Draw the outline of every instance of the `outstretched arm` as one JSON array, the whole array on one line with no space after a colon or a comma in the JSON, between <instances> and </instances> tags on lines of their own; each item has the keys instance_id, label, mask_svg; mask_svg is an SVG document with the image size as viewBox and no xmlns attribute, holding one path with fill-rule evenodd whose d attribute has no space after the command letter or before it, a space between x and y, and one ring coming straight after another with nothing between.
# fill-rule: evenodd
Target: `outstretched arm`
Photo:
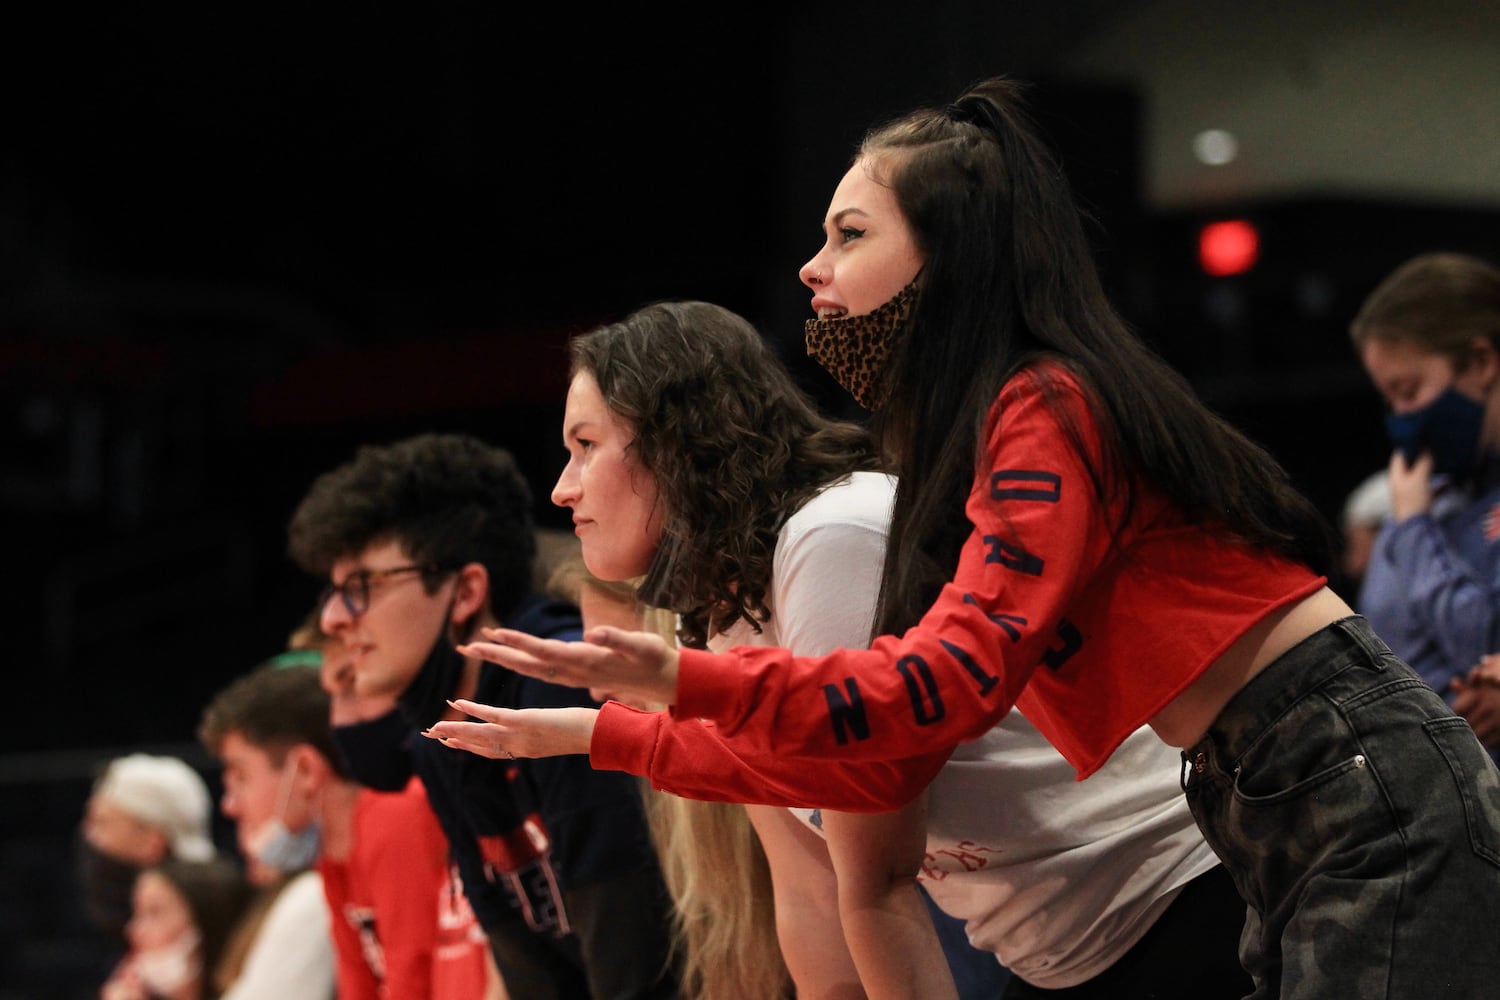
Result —
<instances>
[{"instance_id":1,"label":"outstretched arm","mask_svg":"<svg viewBox=\"0 0 1500 1000\"><path fill-rule=\"evenodd\" d=\"M501 630L484 634L499 645L471 644L464 652L558 683L627 691L670 706L674 716L712 718L724 735L760 752L854 760L892 760L947 749L988 729L1009 710L1044 659L1050 667L1043 688L1088 640L1067 618L1079 592L1115 544L1112 528L1124 506L1117 496L1100 499L1090 469L1103 467L1102 446L1084 390L1068 388L1058 375L1052 400L1030 374L1012 380L986 437L987 459L977 471L966 514L974 528L960 555L956 576L920 623L900 637L881 636L868 651L846 641L834 653L807 656L810 650L738 647L721 656L698 650L672 651L657 637L602 628L590 631L587 643L548 643ZM1144 704L1165 703L1177 679L1165 674L1131 678L1133 697ZM1099 749L1082 745L1071 728L1052 727L1052 737L1078 744L1059 746L1082 771L1097 765Z\"/></svg>"},{"instance_id":2,"label":"outstretched arm","mask_svg":"<svg viewBox=\"0 0 1500 1000\"><path fill-rule=\"evenodd\" d=\"M812 761L779 755L744 753L722 739L711 725L692 719L676 721L663 712L647 712L608 702L603 708L507 709L459 699L452 706L480 721L440 721L423 733L447 746L493 759L553 756L588 753L596 769L620 770L650 778L655 788L688 798L713 801L811 807L825 806L858 812L883 811L903 805L920 793L946 762L946 753L895 762L844 763Z\"/></svg>"}]
</instances>

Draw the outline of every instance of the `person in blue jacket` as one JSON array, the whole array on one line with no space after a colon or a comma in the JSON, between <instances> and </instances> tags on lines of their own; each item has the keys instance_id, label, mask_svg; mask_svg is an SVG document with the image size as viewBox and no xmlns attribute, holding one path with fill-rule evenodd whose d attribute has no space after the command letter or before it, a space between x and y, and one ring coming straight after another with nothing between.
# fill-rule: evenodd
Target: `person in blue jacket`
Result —
<instances>
[{"instance_id":1,"label":"person in blue jacket","mask_svg":"<svg viewBox=\"0 0 1500 1000\"><path fill-rule=\"evenodd\" d=\"M1500 650L1500 267L1472 256L1441 252L1419 255L1396 268L1365 300L1349 328L1354 345L1370 378L1390 409L1387 424L1394 448L1388 468L1392 512L1377 536L1358 599L1358 608L1384 640L1463 715L1493 755L1500 751L1500 686L1472 683L1469 676L1486 655Z\"/></svg>"}]
</instances>

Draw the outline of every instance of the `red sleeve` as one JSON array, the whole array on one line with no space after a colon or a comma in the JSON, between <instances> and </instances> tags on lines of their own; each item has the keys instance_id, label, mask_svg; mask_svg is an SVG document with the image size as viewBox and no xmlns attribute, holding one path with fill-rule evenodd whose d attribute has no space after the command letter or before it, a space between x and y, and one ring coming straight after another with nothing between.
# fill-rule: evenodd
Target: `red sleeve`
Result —
<instances>
[{"instance_id":1,"label":"red sleeve","mask_svg":"<svg viewBox=\"0 0 1500 1000\"><path fill-rule=\"evenodd\" d=\"M778 754L858 760L891 760L947 750L988 730L1011 708L1035 667L1045 661L1055 666L1071 655L1070 626L1064 613L1110 551L1108 522L1089 473L1058 413L1064 410L1098 469L1098 441L1087 403L1072 382L1055 377L1053 399L1044 399L1036 374L1024 373L1009 383L990 422L986 443L987 464L978 470L965 510L973 529L963 548L955 576L923 619L902 637L882 636L867 650L841 650L822 657L795 658L782 649L739 647L721 656L693 650L681 650L675 716L711 718L738 745Z\"/></svg>"},{"instance_id":2,"label":"red sleeve","mask_svg":"<svg viewBox=\"0 0 1500 1000\"><path fill-rule=\"evenodd\" d=\"M438 903L447 883L448 845L420 782L414 778L403 791L392 793L370 792L357 836L376 840L368 857L371 863L372 900L386 968L386 998L425 998L431 994L433 954L438 934Z\"/></svg>"},{"instance_id":3,"label":"red sleeve","mask_svg":"<svg viewBox=\"0 0 1500 1000\"><path fill-rule=\"evenodd\" d=\"M697 719L674 719L665 712L644 712L611 701L603 706L595 725L589 758L596 769L623 771L649 778L654 788L686 798L711 801L834 809L849 812L881 812L904 805L922 791L943 766L949 755L949 747L917 758L891 762L835 762L743 751L722 738L714 724Z\"/></svg>"}]
</instances>

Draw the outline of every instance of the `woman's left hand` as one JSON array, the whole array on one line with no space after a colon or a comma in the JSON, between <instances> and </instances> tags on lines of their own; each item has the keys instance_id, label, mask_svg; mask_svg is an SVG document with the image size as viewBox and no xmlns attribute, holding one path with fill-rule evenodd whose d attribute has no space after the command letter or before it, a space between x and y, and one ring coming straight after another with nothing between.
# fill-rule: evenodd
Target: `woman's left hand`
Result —
<instances>
[{"instance_id":1,"label":"woman's left hand","mask_svg":"<svg viewBox=\"0 0 1500 1000\"><path fill-rule=\"evenodd\" d=\"M506 709L460 699L449 703L456 709L484 721L439 721L423 732L424 736L438 740L445 745L492 759L536 758L588 753L598 709L583 707L521 709Z\"/></svg>"}]
</instances>

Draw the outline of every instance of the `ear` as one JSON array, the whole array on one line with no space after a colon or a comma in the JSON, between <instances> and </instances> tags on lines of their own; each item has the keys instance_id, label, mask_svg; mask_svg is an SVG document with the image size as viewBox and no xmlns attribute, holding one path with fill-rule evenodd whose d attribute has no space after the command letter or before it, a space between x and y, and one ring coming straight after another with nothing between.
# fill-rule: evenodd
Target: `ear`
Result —
<instances>
[{"instance_id":1,"label":"ear","mask_svg":"<svg viewBox=\"0 0 1500 1000\"><path fill-rule=\"evenodd\" d=\"M489 604L489 583L487 570L481 563L471 562L464 565L456 574L454 598L450 623L454 625L461 625L470 621L474 616L487 608Z\"/></svg>"},{"instance_id":2,"label":"ear","mask_svg":"<svg viewBox=\"0 0 1500 1000\"><path fill-rule=\"evenodd\" d=\"M299 743L288 749L289 764L295 768L294 782L311 782L315 785L322 785L331 773L330 763L319 750L309 743Z\"/></svg>"}]
</instances>

